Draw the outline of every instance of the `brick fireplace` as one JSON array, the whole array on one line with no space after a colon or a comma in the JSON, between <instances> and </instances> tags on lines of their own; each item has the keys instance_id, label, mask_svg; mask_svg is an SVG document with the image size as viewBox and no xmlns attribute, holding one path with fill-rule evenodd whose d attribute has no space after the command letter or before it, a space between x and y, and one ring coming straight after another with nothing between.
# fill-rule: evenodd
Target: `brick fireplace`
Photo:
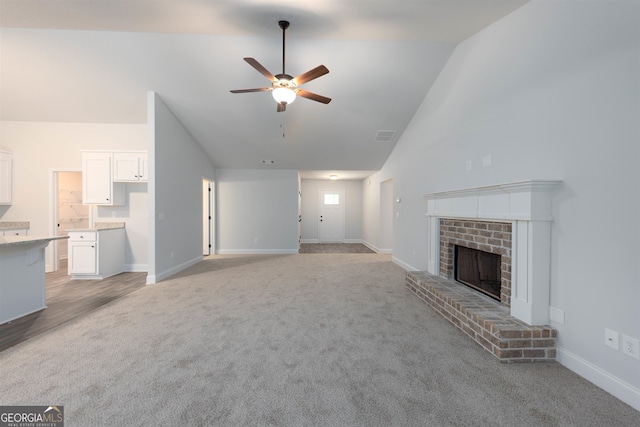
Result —
<instances>
[{"instance_id":1,"label":"brick fireplace","mask_svg":"<svg viewBox=\"0 0 640 427\"><path fill-rule=\"evenodd\" d=\"M479 221L475 220L447 219L443 218L440 221L440 275L449 278L454 278L454 250L456 245L482 251L500 256L500 269L501 275L500 302L506 306L510 306L511 288L511 260L512 228L511 223Z\"/></svg>"},{"instance_id":2,"label":"brick fireplace","mask_svg":"<svg viewBox=\"0 0 640 427\"><path fill-rule=\"evenodd\" d=\"M530 181L427 194L428 248L428 270L424 272L408 272L407 287L425 302L503 362L543 361L555 359L556 330L547 325L549 318L549 261L551 222L551 192L558 181ZM500 302L480 292L453 280L454 251L456 245L500 255Z\"/></svg>"}]
</instances>

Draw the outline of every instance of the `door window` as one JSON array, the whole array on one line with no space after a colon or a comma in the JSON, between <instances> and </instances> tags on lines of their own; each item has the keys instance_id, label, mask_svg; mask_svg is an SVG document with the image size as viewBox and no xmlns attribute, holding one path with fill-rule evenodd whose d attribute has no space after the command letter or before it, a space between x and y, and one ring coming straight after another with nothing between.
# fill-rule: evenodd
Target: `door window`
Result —
<instances>
[{"instance_id":1,"label":"door window","mask_svg":"<svg viewBox=\"0 0 640 427\"><path fill-rule=\"evenodd\" d=\"M340 203L340 194L338 193L325 193L324 196L324 205L339 205Z\"/></svg>"}]
</instances>

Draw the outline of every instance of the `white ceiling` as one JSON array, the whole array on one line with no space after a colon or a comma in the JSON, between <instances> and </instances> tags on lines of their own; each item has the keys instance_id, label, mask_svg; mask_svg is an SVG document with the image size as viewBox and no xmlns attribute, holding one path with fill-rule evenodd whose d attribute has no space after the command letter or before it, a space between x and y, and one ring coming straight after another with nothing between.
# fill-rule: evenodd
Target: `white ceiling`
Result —
<instances>
[{"instance_id":1,"label":"white ceiling","mask_svg":"<svg viewBox=\"0 0 640 427\"><path fill-rule=\"evenodd\" d=\"M0 0L0 120L103 123L146 123L146 92L155 90L207 152L217 168L272 168L301 170L303 178L326 178L334 172L344 179L361 179L381 167L450 55L455 45L523 5L527 0L239 0ZM333 99L328 106L300 97L281 114L269 93L231 94L228 90L269 86L267 79L241 59L252 56L275 75L282 71L282 33L277 23L284 18L292 23L287 33L286 73L296 76L323 63L331 73L305 84L303 88ZM396 130L395 138L388 142L374 141L379 130ZM274 160L272 165L264 165L262 160Z\"/></svg>"}]
</instances>

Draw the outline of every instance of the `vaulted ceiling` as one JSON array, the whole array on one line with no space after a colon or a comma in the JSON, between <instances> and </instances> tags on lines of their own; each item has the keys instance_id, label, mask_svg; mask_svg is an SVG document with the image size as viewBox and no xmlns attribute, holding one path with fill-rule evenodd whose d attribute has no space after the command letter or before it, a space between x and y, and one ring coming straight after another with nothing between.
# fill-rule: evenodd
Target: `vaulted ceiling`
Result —
<instances>
[{"instance_id":1,"label":"vaulted ceiling","mask_svg":"<svg viewBox=\"0 0 640 427\"><path fill-rule=\"evenodd\" d=\"M523 5L526 0L203 0L0 0L0 121L84 122L89 123L146 123L146 92L157 92L219 168L273 168L301 170L303 177L325 178L336 172L343 178L360 178L381 167L457 44ZM304 85L305 89L333 99L326 105L299 97L280 114L269 92L233 94L229 90L269 86L268 80L241 58L253 57L274 74L282 72L282 33L277 21L285 19L291 23L286 35L286 73L296 76L323 63L331 72ZM263 164L262 160L273 160L273 164Z\"/></svg>"}]
</instances>

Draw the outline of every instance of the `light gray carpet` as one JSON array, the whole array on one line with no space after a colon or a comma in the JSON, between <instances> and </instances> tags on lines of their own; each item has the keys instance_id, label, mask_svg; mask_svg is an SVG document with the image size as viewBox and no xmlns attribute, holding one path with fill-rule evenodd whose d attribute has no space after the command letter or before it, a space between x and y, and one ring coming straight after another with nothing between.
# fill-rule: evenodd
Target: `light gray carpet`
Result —
<instances>
[{"instance_id":1,"label":"light gray carpet","mask_svg":"<svg viewBox=\"0 0 640 427\"><path fill-rule=\"evenodd\" d=\"M415 297L404 287L404 272L384 254L321 254L307 255L214 256L165 282L145 287L77 319L0 353L0 405L64 405L67 426L459 426L637 426L638 412L557 364L501 364Z\"/></svg>"}]
</instances>

